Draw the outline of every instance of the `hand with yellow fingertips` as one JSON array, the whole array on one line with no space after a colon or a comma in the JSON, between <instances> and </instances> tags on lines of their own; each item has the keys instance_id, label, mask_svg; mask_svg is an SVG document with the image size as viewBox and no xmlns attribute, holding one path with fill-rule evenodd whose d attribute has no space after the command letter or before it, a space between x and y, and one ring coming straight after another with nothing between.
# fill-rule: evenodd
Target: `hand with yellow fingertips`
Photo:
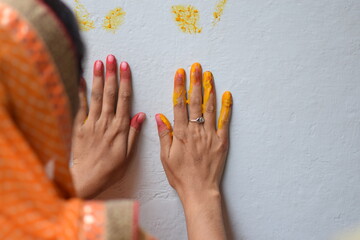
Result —
<instances>
[{"instance_id":1,"label":"hand with yellow fingertips","mask_svg":"<svg viewBox=\"0 0 360 240\"><path fill-rule=\"evenodd\" d=\"M220 184L229 147L229 126L232 103L232 97L230 92L224 92L222 99L222 104L218 122L216 125L216 94L213 76L211 72L202 72L202 66L198 63L191 65L190 74L190 86L186 97L186 75L184 69L178 69L175 74L173 95L174 123L173 128L165 116L161 114L156 115L156 119L161 147L161 160L170 185L176 190L184 207L188 230L188 236L190 240L199 239L225 239L225 233L222 215L221 204ZM203 116L206 122L200 123L193 120Z\"/></svg>"}]
</instances>

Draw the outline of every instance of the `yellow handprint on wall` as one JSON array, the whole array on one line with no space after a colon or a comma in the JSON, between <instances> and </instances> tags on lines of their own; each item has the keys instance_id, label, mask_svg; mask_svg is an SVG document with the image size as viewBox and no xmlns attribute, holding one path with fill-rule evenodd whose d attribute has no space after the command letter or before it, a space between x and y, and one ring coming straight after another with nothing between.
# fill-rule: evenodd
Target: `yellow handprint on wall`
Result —
<instances>
[{"instance_id":1,"label":"yellow handprint on wall","mask_svg":"<svg viewBox=\"0 0 360 240\"><path fill-rule=\"evenodd\" d=\"M111 10L110 10L108 14L104 18L102 27L107 31L114 33L115 33L118 28L123 24L124 20L125 13L122 8L118 7ZM95 28L95 21L91 19L91 15L83 4L81 4L80 0L74 0L75 2L75 7L74 11L81 29L83 31L87 31L91 30Z\"/></svg>"},{"instance_id":2,"label":"yellow handprint on wall","mask_svg":"<svg viewBox=\"0 0 360 240\"><path fill-rule=\"evenodd\" d=\"M200 15L199 10L195 7L191 5L183 6L185 5L175 5L173 6L172 7L172 12L174 15L174 19L181 31L185 33L194 34L201 33L203 28L199 26L199 21ZM219 22L224 10L224 8L227 2L227 0L219 0L216 5L215 10L213 13L213 25L215 25Z\"/></svg>"},{"instance_id":3,"label":"yellow handprint on wall","mask_svg":"<svg viewBox=\"0 0 360 240\"><path fill-rule=\"evenodd\" d=\"M213 20L213 24L215 25L219 22L224 10L224 8L227 2L227 0L220 0L217 4L215 10L213 14L214 19Z\"/></svg>"},{"instance_id":4,"label":"yellow handprint on wall","mask_svg":"<svg viewBox=\"0 0 360 240\"><path fill-rule=\"evenodd\" d=\"M202 30L202 28L198 26L199 16L199 11L194 7L190 5L186 6L178 5L174 6L172 6L172 11L174 15L174 19L177 23L177 24L183 32L192 34L195 33L200 33Z\"/></svg>"},{"instance_id":5,"label":"yellow handprint on wall","mask_svg":"<svg viewBox=\"0 0 360 240\"><path fill-rule=\"evenodd\" d=\"M115 33L119 26L123 24L124 20L124 17L126 13L121 9L123 8L115 8L115 9L110 11L107 15L104 20L103 27L107 31Z\"/></svg>"},{"instance_id":6,"label":"yellow handprint on wall","mask_svg":"<svg viewBox=\"0 0 360 240\"><path fill-rule=\"evenodd\" d=\"M76 5L75 6L74 12L79 24L81 30L86 31L88 31L95 28L94 21L91 19L90 14L84 5L81 4L79 0L74 0Z\"/></svg>"},{"instance_id":7,"label":"yellow handprint on wall","mask_svg":"<svg viewBox=\"0 0 360 240\"><path fill-rule=\"evenodd\" d=\"M199 23L200 15L199 10L195 7L191 5L174 5L171 9L175 21L182 32L190 34L197 34L202 32L202 28ZM105 30L110 32L115 33L124 22L125 17L126 13L124 12L122 8L118 7L108 12L104 19L102 26ZM91 30L95 28L95 21L91 17L91 15L83 4L80 3L80 0L74 0L75 4L75 14L78 20L80 27L81 31L87 31ZM224 10L227 0L219 0L216 4L215 9L213 13L213 25L216 25L220 20Z\"/></svg>"}]
</instances>

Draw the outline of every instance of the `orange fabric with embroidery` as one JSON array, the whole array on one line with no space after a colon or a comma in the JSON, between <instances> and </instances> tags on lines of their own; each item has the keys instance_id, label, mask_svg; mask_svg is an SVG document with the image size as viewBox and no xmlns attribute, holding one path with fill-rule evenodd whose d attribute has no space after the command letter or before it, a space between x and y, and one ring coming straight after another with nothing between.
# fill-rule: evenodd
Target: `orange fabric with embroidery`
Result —
<instances>
[{"instance_id":1,"label":"orange fabric with embroidery","mask_svg":"<svg viewBox=\"0 0 360 240\"><path fill-rule=\"evenodd\" d=\"M0 239L114 239L107 231L106 222L111 221L106 212L107 207L106 202L85 201L76 198L68 166L70 152L72 127L71 102L64 86L64 81L77 81L76 66L68 71L73 72L72 79L62 79L54 57L40 34L42 30L38 29L31 19L21 15L21 11L31 10L31 14L40 14L39 18L51 20L55 23L54 17L38 0L0 0L0 157ZM138 228L137 203L122 203L115 206L116 210L124 205L128 218L123 222L130 230L120 232L119 237L124 233L123 239L145 239ZM71 51L70 44L64 44L70 48L62 51ZM64 33L64 38L58 40L69 41ZM60 27L52 31L63 31ZM72 60L62 56L64 61Z\"/></svg>"}]
</instances>

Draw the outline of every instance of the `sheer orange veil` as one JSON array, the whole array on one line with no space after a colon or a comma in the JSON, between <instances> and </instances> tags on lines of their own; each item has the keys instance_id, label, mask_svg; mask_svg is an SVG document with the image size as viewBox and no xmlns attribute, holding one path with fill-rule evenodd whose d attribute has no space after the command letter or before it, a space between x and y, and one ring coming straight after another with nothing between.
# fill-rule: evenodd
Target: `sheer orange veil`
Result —
<instances>
[{"instance_id":1,"label":"sheer orange veil","mask_svg":"<svg viewBox=\"0 0 360 240\"><path fill-rule=\"evenodd\" d=\"M124 200L106 202L96 201L84 201L76 197L69 170L72 122L77 109L77 99L79 71L73 45L62 24L47 6L39 0L0 0L0 239L149 239L138 228L138 203Z\"/></svg>"}]
</instances>

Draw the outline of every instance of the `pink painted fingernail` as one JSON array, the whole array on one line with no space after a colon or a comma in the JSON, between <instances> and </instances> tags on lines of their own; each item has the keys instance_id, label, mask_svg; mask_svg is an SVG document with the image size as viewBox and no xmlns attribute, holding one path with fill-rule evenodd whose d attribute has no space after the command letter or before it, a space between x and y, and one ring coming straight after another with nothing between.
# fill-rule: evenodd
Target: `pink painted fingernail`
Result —
<instances>
[{"instance_id":1,"label":"pink painted fingernail","mask_svg":"<svg viewBox=\"0 0 360 240\"><path fill-rule=\"evenodd\" d=\"M109 74L112 75L116 73L116 58L112 55L108 55L107 60L106 69L107 71L106 72L107 77Z\"/></svg>"},{"instance_id":2,"label":"pink painted fingernail","mask_svg":"<svg viewBox=\"0 0 360 240\"><path fill-rule=\"evenodd\" d=\"M164 124L161 119L160 114L156 114L155 117L156 122L158 127L164 126Z\"/></svg>"},{"instance_id":3,"label":"pink painted fingernail","mask_svg":"<svg viewBox=\"0 0 360 240\"><path fill-rule=\"evenodd\" d=\"M107 60L108 63L114 63L115 61L115 57L112 55L108 55Z\"/></svg>"},{"instance_id":4,"label":"pink painted fingernail","mask_svg":"<svg viewBox=\"0 0 360 240\"><path fill-rule=\"evenodd\" d=\"M120 68L122 71L126 71L128 68L128 63L127 62L123 62L120 64Z\"/></svg>"},{"instance_id":5,"label":"pink painted fingernail","mask_svg":"<svg viewBox=\"0 0 360 240\"><path fill-rule=\"evenodd\" d=\"M94 74L97 76L101 75L103 70L103 63L99 60L97 60L94 64Z\"/></svg>"},{"instance_id":6,"label":"pink painted fingernail","mask_svg":"<svg viewBox=\"0 0 360 240\"><path fill-rule=\"evenodd\" d=\"M146 117L146 114L144 113L139 113L137 118L137 122L140 124L143 123Z\"/></svg>"}]
</instances>

